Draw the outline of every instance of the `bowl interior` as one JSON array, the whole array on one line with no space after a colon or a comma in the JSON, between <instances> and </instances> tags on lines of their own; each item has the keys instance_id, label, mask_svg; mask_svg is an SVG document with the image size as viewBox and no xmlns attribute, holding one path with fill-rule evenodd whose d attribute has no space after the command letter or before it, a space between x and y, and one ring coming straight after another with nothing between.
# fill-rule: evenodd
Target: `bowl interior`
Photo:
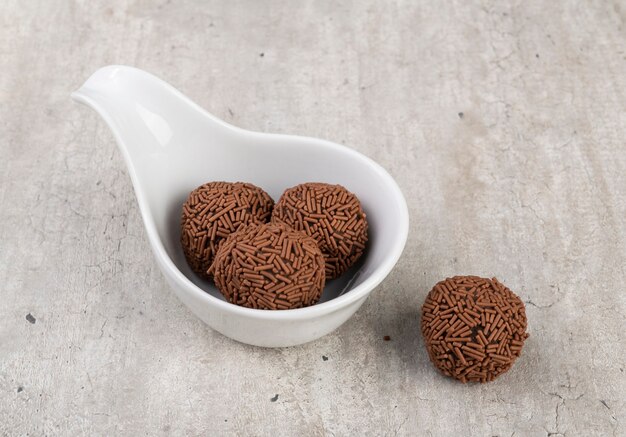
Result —
<instances>
[{"instance_id":1,"label":"bowl interior","mask_svg":"<svg viewBox=\"0 0 626 437\"><path fill-rule=\"evenodd\" d=\"M177 268L203 290L217 298L223 299L218 290L210 283L201 279L191 272L184 258L180 244L180 210L189 192L201 184L211 181L240 181L252 183L264 189L276 202L285 189L304 182L321 182L341 184L358 196L367 215L369 226L369 239L366 253L351 270L338 279L328 282L321 302L330 300L353 289L374 273L384 260L394 256L406 225L403 199L397 187L384 170L362 155L342 146L312 138L250 132L227 126L199 111L183 111L177 116L175 107L165 106L167 114L157 112L157 106L163 111L164 106L155 105L154 109L146 107L137 108L137 115L143 122L140 150L131 151L138 187L143 193L153 217L159 237L165 249Z\"/></svg>"}]
</instances>

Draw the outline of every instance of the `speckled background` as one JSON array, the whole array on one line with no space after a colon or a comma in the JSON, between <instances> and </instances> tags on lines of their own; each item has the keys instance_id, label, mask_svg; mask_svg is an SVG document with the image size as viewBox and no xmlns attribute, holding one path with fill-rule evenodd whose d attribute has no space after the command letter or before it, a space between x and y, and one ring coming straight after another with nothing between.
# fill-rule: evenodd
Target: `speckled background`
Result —
<instances>
[{"instance_id":1,"label":"speckled background","mask_svg":"<svg viewBox=\"0 0 626 437\"><path fill-rule=\"evenodd\" d=\"M626 435L626 289L626 96L626 7L623 2L369 1L338 2L324 1L2 1L0 13L0 435L459 435L496 436ZM201 324L172 294L153 261L124 164L108 129L95 113L70 101L69 95L98 67L113 63L135 65L166 79L218 117L252 130L305 134L333 140L365 153L388 169L405 192L412 218L407 247L398 265L357 314L336 332L306 346L271 351L235 343ZM428 361L419 332L420 306L432 285L446 276L468 273L498 277L526 301L531 337L512 371L489 385L462 385L439 375Z\"/></svg>"}]
</instances>

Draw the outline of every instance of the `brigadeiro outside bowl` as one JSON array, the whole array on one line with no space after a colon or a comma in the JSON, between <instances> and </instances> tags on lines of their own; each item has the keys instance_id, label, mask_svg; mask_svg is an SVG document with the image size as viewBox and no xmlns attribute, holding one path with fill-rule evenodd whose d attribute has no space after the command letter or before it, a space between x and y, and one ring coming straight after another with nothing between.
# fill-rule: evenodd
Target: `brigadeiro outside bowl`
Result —
<instances>
[{"instance_id":1,"label":"brigadeiro outside bowl","mask_svg":"<svg viewBox=\"0 0 626 437\"><path fill-rule=\"evenodd\" d=\"M409 220L406 202L397 184L381 166L358 152L328 141L313 138L252 132L232 126L212 116L168 84L142 70L121 66L109 66L96 71L73 96L77 101L87 104L99 113L111 129L128 166L148 238L159 267L181 301L197 316L214 329L231 338L244 343L268 347L292 346L314 340L334 330L355 313L375 287L388 275L401 255L407 239ZM275 311L249 308L227 303L214 285L192 272L185 259L180 242L180 210L190 191L208 181L245 181L262 188L276 201L287 188L306 182L321 182L342 185L358 197L367 216L369 237L364 255L348 271L336 279L328 281L319 302L310 307Z\"/></svg>"}]
</instances>

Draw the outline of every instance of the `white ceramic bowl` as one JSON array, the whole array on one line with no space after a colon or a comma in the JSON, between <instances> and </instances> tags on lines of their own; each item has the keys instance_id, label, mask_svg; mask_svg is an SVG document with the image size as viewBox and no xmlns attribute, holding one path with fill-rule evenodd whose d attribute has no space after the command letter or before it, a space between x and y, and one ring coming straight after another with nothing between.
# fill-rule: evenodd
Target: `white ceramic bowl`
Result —
<instances>
[{"instance_id":1,"label":"white ceramic bowl","mask_svg":"<svg viewBox=\"0 0 626 437\"><path fill-rule=\"evenodd\" d=\"M341 145L314 138L253 132L234 127L209 114L168 84L141 70L124 66L107 66L95 72L72 97L96 110L110 127L124 156L133 184L147 234L159 267L177 295L195 315L220 333L243 343L268 347L292 346L314 340L334 330L355 313L371 292L389 273L401 255L407 238L409 219L405 200L397 184L383 168L362 154ZM309 308L275 311L249 309L226 302L215 287L192 273L185 261L180 244L180 209L189 192L203 183L216 180L251 182L261 187L277 200L285 189L303 182L325 182L343 185L358 196L367 215L370 231L367 251L358 264L340 278L327 282L321 302Z\"/></svg>"}]
</instances>

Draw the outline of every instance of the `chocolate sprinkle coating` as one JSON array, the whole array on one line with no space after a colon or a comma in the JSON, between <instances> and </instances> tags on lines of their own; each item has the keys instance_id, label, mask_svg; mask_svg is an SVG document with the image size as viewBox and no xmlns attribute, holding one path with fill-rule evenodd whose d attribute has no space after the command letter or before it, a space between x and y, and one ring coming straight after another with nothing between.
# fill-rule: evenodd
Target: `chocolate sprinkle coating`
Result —
<instances>
[{"instance_id":1,"label":"chocolate sprinkle coating","mask_svg":"<svg viewBox=\"0 0 626 437\"><path fill-rule=\"evenodd\" d=\"M368 224L360 202L356 196L341 185L333 185L322 183L305 183L286 190L274 208L271 219L272 223L283 223L294 228L305 232L316 240L325 258L326 272L326 279L337 278L352 266L363 254L368 237Z\"/></svg>"},{"instance_id":2,"label":"chocolate sprinkle coating","mask_svg":"<svg viewBox=\"0 0 626 437\"><path fill-rule=\"evenodd\" d=\"M520 298L495 278L489 279L472 276L456 276L437 283L428 295L422 309L421 329L431 361L443 373L463 382L489 382L510 369L514 362L520 355L524 342L528 336L526 332L527 322L524 305Z\"/></svg>"},{"instance_id":3,"label":"chocolate sprinkle coating","mask_svg":"<svg viewBox=\"0 0 626 437\"><path fill-rule=\"evenodd\" d=\"M279 224L248 225L229 236L219 248L211 269L217 287L228 301L244 307L263 309L288 309L304 307L315 304L320 298L325 284L324 259L316 241L304 233Z\"/></svg>"},{"instance_id":4,"label":"chocolate sprinkle coating","mask_svg":"<svg viewBox=\"0 0 626 437\"><path fill-rule=\"evenodd\" d=\"M211 277L207 272L213 261L214 256L222 240L242 226L252 223L264 223L269 219L274 203L270 196L260 188L248 183L209 182L199 187L190 193L182 208L181 229L181 241L186 260L194 272L205 278Z\"/></svg>"}]
</instances>

